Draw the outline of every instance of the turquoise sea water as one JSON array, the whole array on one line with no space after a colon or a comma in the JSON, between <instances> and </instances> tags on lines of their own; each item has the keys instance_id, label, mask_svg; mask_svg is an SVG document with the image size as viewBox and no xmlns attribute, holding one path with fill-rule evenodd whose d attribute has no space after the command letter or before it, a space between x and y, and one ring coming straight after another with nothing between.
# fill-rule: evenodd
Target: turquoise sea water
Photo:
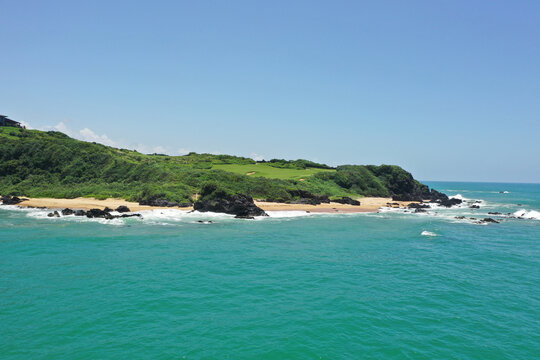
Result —
<instances>
[{"instance_id":1,"label":"turquoise sea water","mask_svg":"<svg viewBox=\"0 0 540 360\"><path fill-rule=\"evenodd\" d=\"M48 219L41 210L18 210L0 205L0 358L5 359L446 359L532 359L540 356L540 220L534 218L540 209L540 184L431 183L436 189L466 198L483 200L480 209L438 209L430 214L394 213L284 217L252 221L236 220L220 215L187 215L172 211L147 213L143 220L130 219L109 223L78 218ZM469 220L455 220L454 216L485 218L488 211L510 212L525 211L529 219L505 219L500 224L478 225ZM198 219L212 219L212 224L197 223ZM437 236L424 236L427 231Z\"/></svg>"}]
</instances>

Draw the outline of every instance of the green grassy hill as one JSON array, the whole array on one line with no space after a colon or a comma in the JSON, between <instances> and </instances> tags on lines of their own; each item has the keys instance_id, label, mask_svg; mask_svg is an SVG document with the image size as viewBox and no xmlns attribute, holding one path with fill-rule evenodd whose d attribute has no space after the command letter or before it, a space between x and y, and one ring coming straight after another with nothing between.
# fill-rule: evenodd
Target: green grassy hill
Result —
<instances>
[{"instance_id":1,"label":"green grassy hill","mask_svg":"<svg viewBox=\"0 0 540 360\"><path fill-rule=\"evenodd\" d=\"M241 193L258 198L286 201L293 199L287 190L305 190L314 194L335 197L385 196L426 191L427 187L414 180L411 174L397 166L376 166L346 165L335 168L305 160L257 162L248 158L225 155L197 154L193 153L183 156L149 155L130 150L113 148L99 144L75 140L60 132L47 132L0 126L0 194L39 197L73 198L80 196L102 198L114 197L137 201L151 197L180 202L191 202L204 184L213 183L231 193Z\"/></svg>"},{"instance_id":2,"label":"green grassy hill","mask_svg":"<svg viewBox=\"0 0 540 360\"><path fill-rule=\"evenodd\" d=\"M331 169L309 168L302 169L288 168L278 168L266 163L257 163L253 164L215 164L211 168L254 177L263 177L275 179L294 180L304 181L309 177L320 172L335 172L336 170Z\"/></svg>"}]
</instances>

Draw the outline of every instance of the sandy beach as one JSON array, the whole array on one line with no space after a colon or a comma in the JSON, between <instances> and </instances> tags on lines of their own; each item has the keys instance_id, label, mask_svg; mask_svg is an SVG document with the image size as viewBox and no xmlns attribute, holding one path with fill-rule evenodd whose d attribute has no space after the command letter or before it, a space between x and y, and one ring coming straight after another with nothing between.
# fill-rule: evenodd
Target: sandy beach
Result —
<instances>
[{"instance_id":1,"label":"sandy beach","mask_svg":"<svg viewBox=\"0 0 540 360\"><path fill-rule=\"evenodd\" d=\"M67 199L45 198L31 198L18 204L18 206L29 207L43 207L53 209L62 209L66 208L87 210L96 208L99 209L103 209L107 207L113 210L122 205L127 206L132 211L159 209L159 207L140 205L136 202L132 202L121 199L111 198L104 200L100 200L93 198L88 198L78 197L80 198ZM183 208L175 207L176 209L187 210L192 210L192 207L187 207Z\"/></svg>"},{"instance_id":2,"label":"sandy beach","mask_svg":"<svg viewBox=\"0 0 540 360\"><path fill-rule=\"evenodd\" d=\"M255 204L266 211L305 211L323 213L347 213L370 212L376 212L382 207L387 206L388 203L396 203L400 206L406 206L411 202L400 202L394 201L390 198L371 197L359 198L362 205L358 206L336 203L332 202L328 204L313 205L297 204L291 204L268 202L260 202L256 201ZM158 209L164 209L160 207L147 206L121 199L110 198L105 200L100 200L93 198L80 198L68 199L44 198L29 198L17 205L25 207L41 207L53 209L60 209L67 208L88 210L94 208L103 209L106 207L114 209L122 205L126 206L132 211L136 211ZM193 207L171 207L175 209L186 210L193 210Z\"/></svg>"},{"instance_id":3,"label":"sandy beach","mask_svg":"<svg viewBox=\"0 0 540 360\"><path fill-rule=\"evenodd\" d=\"M348 213L371 212L377 212L382 207L387 206L388 203L399 203L401 207L407 205L411 202L394 202L391 198L369 197L359 198L361 205L357 206L332 202L327 204L323 203L318 205L291 204L267 202L259 202L255 201L256 205L266 211L305 211L323 213Z\"/></svg>"}]
</instances>

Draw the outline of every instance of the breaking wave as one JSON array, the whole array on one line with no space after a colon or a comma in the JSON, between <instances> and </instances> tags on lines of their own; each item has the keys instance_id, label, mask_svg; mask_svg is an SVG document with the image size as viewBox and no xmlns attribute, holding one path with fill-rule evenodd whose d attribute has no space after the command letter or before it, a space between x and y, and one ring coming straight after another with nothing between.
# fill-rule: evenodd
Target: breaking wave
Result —
<instances>
[{"instance_id":1,"label":"breaking wave","mask_svg":"<svg viewBox=\"0 0 540 360\"><path fill-rule=\"evenodd\" d=\"M540 220L540 212L533 210L528 211L526 210L519 210L515 212L512 214L516 217L525 219L536 220Z\"/></svg>"}]
</instances>

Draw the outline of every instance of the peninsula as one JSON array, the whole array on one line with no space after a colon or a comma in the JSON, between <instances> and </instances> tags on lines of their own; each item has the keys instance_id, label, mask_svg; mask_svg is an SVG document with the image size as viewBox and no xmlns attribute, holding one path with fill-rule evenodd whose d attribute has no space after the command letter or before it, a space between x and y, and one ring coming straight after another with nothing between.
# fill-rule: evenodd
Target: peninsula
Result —
<instances>
[{"instance_id":1,"label":"peninsula","mask_svg":"<svg viewBox=\"0 0 540 360\"><path fill-rule=\"evenodd\" d=\"M143 154L133 150L113 148L100 144L76 140L60 132L30 130L5 121L0 126L0 195L5 196L16 196L24 198L18 204L24 206L55 208L71 207L80 209L111 208L122 205L128 206L132 211L166 207L230 213L242 217L262 215L271 210L298 210L328 212L356 212L375 211L382 206L403 206L411 202L434 201L448 205L449 197L415 180L410 173L396 165L345 165L334 167L306 160L283 160L257 161L245 157L191 153L183 156L171 156L160 154Z\"/></svg>"}]
</instances>

